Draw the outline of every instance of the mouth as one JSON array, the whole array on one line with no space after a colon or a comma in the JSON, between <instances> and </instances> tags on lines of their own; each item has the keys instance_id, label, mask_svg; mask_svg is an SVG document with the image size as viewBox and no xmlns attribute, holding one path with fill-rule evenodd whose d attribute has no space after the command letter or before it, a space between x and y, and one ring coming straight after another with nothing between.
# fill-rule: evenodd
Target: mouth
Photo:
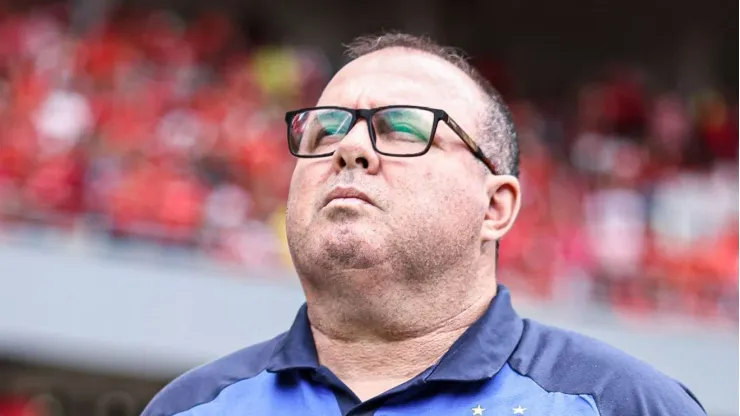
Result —
<instances>
[{"instance_id":1,"label":"mouth","mask_svg":"<svg viewBox=\"0 0 740 416\"><path fill-rule=\"evenodd\" d=\"M364 193L354 188L336 187L327 196L324 202L324 206L335 205L375 205L371 199Z\"/></svg>"}]
</instances>

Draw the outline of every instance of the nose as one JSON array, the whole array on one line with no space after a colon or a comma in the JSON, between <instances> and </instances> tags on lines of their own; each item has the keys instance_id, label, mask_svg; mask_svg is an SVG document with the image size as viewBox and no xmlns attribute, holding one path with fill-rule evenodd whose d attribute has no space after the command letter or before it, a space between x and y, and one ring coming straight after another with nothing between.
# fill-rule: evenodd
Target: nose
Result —
<instances>
[{"instance_id":1,"label":"nose","mask_svg":"<svg viewBox=\"0 0 740 416\"><path fill-rule=\"evenodd\" d=\"M371 141L367 124L363 119L357 123L339 143L337 148L333 155L333 165L337 173L343 169L350 169L359 168L363 169L370 174L377 174L380 164L380 160L379 156L374 150Z\"/></svg>"}]
</instances>

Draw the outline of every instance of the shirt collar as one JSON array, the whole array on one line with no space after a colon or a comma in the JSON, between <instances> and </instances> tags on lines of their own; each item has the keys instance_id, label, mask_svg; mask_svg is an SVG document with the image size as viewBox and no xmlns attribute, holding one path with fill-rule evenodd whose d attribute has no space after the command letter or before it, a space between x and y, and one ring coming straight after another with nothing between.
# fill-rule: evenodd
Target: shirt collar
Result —
<instances>
[{"instance_id":1,"label":"shirt collar","mask_svg":"<svg viewBox=\"0 0 740 416\"><path fill-rule=\"evenodd\" d=\"M523 329L523 322L513 309L509 289L499 284L497 294L482 317L463 333L432 369L424 372L427 381L473 381L491 378L501 369L513 352L521 337ZM317 369L319 366L317 353L307 314L307 307L305 303L300 309L292 326L274 352L267 367L268 371L277 372L291 369L308 368Z\"/></svg>"},{"instance_id":2,"label":"shirt collar","mask_svg":"<svg viewBox=\"0 0 740 416\"><path fill-rule=\"evenodd\" d=\"M269 371L276 372L293 369L308 368L316 369L319 367L318 356L307 312L307 305L304 303L299 310L295 319L291 327L283 339L278 345L270 360L267 369Z\"/></svg>"},{"instance_id":3,"label":"shirt collar","mask_svg":"<svg viewBox=\"0 0 740 416\"><path fill-rule=\"evenodd\" d=\"M509 289L502 285L498 285L497 294L482 317L467 329L463 334L442 357L436 366L427 377L426 381L473 381L491 378L502 368L514 351L522 335L524 325L522 320L513 309Z\"/></svg>"}]
</instances>

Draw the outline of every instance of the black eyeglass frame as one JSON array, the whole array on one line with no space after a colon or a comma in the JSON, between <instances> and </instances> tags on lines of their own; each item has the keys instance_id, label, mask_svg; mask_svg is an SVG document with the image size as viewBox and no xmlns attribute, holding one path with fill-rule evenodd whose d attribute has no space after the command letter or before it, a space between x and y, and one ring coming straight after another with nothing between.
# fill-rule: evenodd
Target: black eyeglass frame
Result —
<instances>
[{"instance_id":1,"label":"black eyeglass frame","mask_svg":"<svg viewBox=\"0 0 740 416\"><path fill-rule=\"evenodd\" d=\"M355 109L336 106L327 106L309 107L286 112L285 119L287 126L287 133L288 147L292 155L299 158L319 158L333 155L335 151L316 155L301 155L294 151L291 141L291 127L293 119L298 115L305 112L315 110L339 110L351 113L352 117L348 133L361 117L367 121L368 131L374 151L379 154L390 157L416 157L421 156L428 152L435 138L439 121L445 122L467 146L473 155L486 165L486 166L494 175L498 175L495 166L491 161L482 151L480 147L444 110L433 108L409 105L392 105L368 109ZM430 111L434 116L430 137L424 149L418 153L400 155L383 152L377 148L375 132L372 121L373 115L381 111L389 109L416 109Z\"/></svg>"}]
</instances>

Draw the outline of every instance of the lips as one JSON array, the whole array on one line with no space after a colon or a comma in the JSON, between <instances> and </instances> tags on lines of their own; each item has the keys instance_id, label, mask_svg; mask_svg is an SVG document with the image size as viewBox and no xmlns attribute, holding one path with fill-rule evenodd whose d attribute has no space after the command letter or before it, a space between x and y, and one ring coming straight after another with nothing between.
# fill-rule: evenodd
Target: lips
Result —
<instances>
[{"instance_id":1,"label":"lips","mask_svg":"<svg viewBox=\"0 0 740 416\"><path fill-rule=\"evenodd\" d=\"M332 201L336 199L349 199L351 198L360 200L365 202L371 205L375 205L371 199L367 195L360 191L354 188L344 187L337 187L332 190L327 196L324 202L324 206L328 205Z\"/></svg>"}]
</instances>

